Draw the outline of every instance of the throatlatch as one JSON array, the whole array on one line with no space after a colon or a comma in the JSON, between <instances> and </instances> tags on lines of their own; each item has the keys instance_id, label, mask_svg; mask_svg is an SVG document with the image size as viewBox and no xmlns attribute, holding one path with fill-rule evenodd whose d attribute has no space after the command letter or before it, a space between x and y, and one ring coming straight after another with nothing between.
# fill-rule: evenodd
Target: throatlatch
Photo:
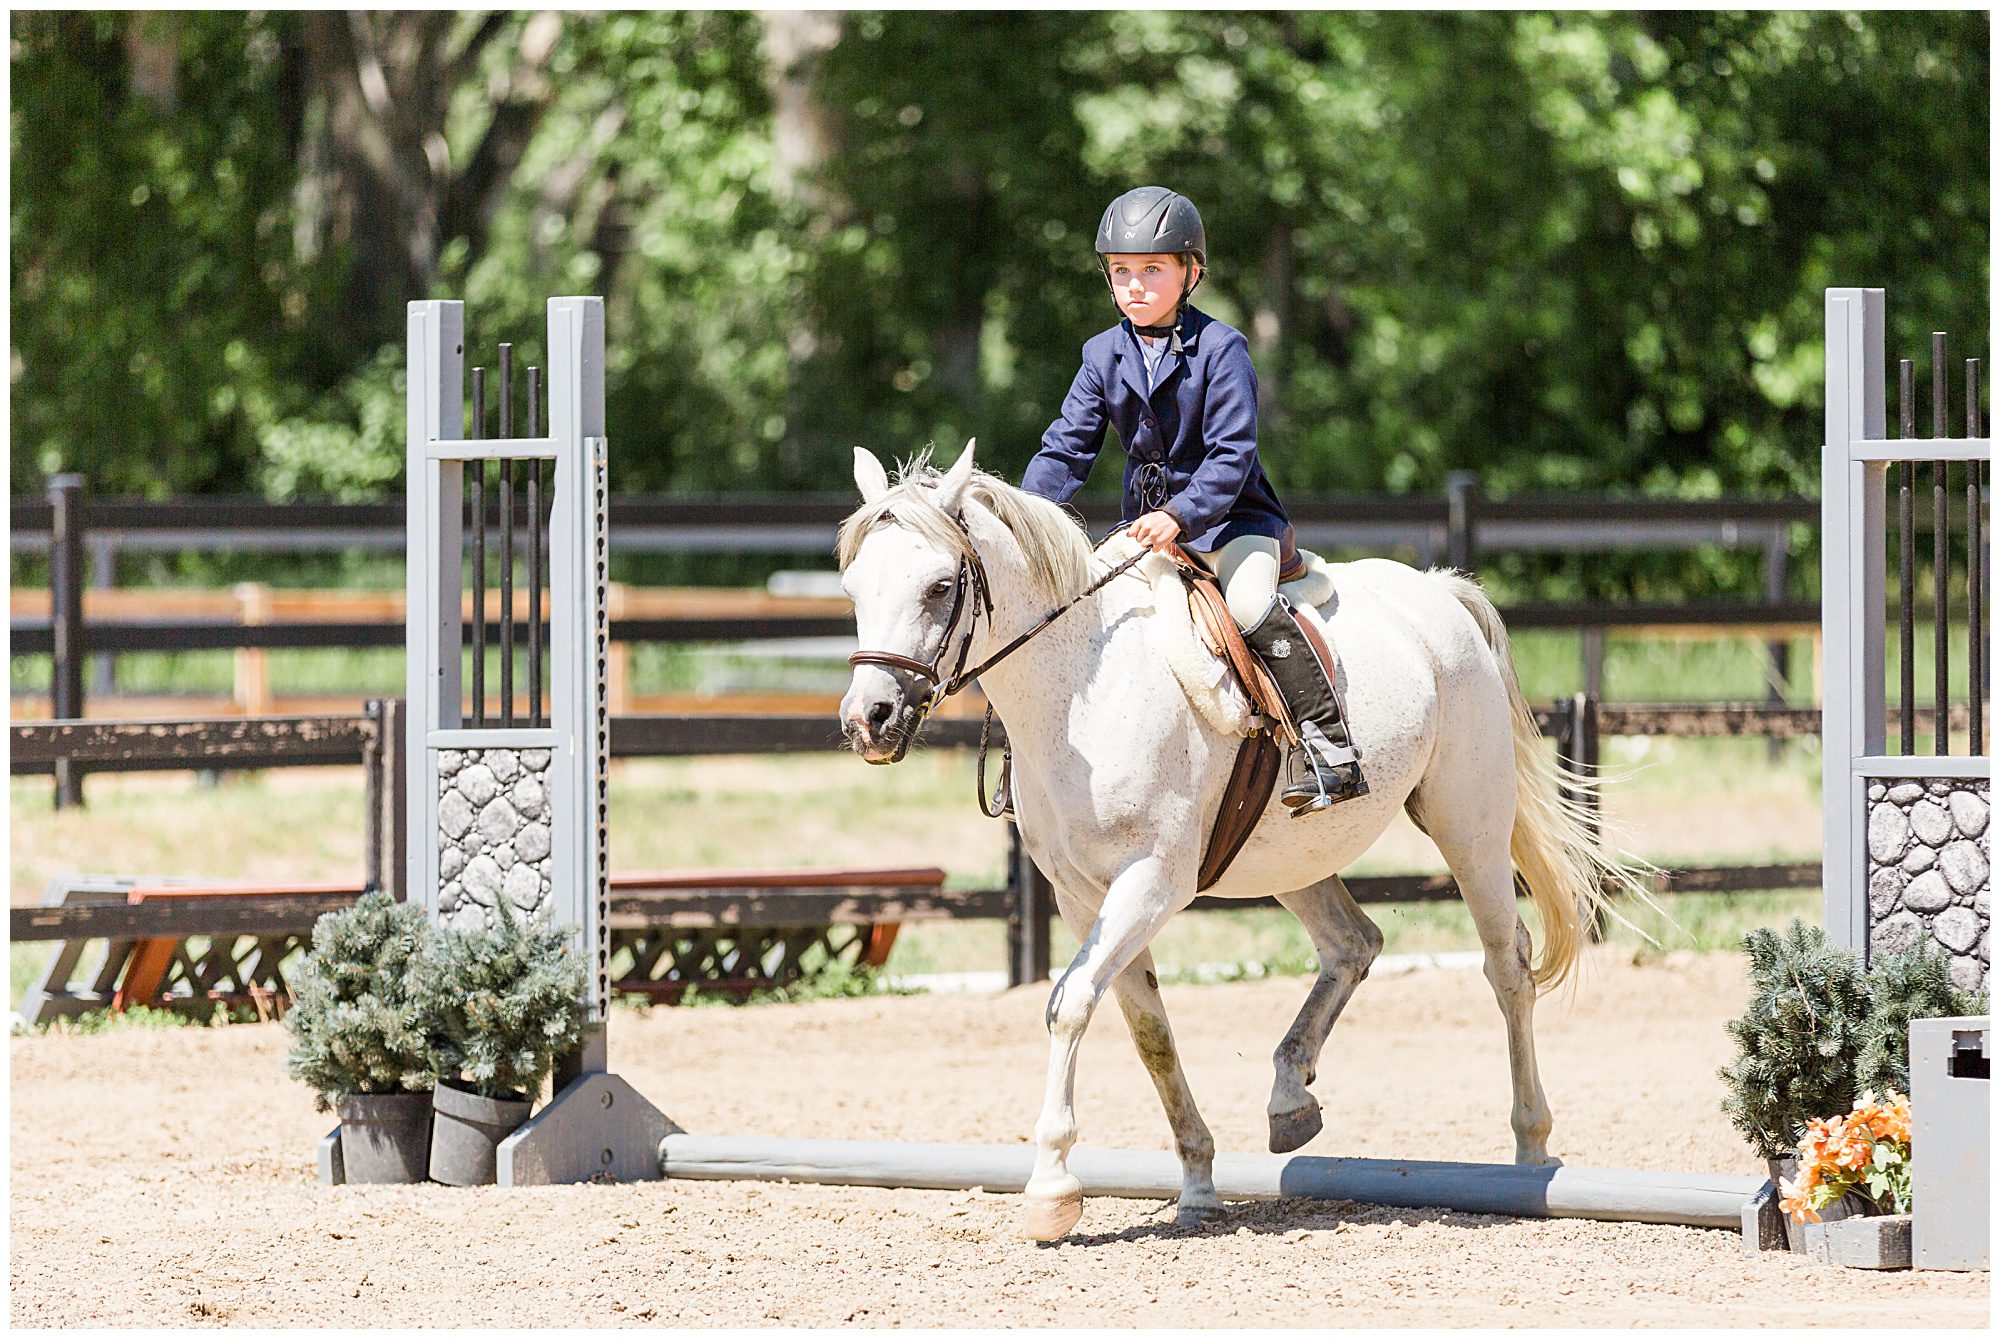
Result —
<instances>
[{"instance_id":1,"label":"throatlatch","mask_svg":"<svg viewBox=\"0 0 2000 1339\"><path fill-rule=\"evenodd\" d=\"M1280 798L1295 817L1302 817L1369 793L1360 765L1360 754L1349 738L1344 712L1334 678L1331 654L1312 627L1298 617L1284 596L1274 594L1271 605L1243 637L1262 660L1283 695L1295 725L1299 742L1288 754L1287 765L1288 782Z\"/></svg>"}]
</instances>

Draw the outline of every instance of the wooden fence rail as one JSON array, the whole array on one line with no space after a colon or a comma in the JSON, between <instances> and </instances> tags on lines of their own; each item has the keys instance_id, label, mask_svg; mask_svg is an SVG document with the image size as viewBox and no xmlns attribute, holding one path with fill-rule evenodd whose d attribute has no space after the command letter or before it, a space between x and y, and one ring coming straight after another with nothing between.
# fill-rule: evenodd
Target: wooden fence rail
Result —
<instances>
[{"instance_id":1,"label":"wooden fence rail","mask_svg":"<svg viewBox=\"0 0 2000 1339\"><path fill-rule=\"evenodd\" d=\"M15 591L10 615L14 655L54 656L47 715L58 720L86 716L84 658L95 659L97 693L109 690L117 652L227 650L239 653L233 709L248 716L281 710L262 669L267 649L402 646L407 630L400 608L362 594L343 607L323 593L301 596L252 585L218 599L158 592L152 605L111 587L120 551L400 551L407 544L402 503L272 503L253 498L176 499L158 502L88 497L76 475L51 480L47 501L13 501L13 549L50 555L48 590ZM1506 551L1604 552L1719 545L1763 551L1762 598L1742 603L1661 606L1523 605L1506 612L1511 627L1580 629L1585 691L1601 697L1604 635L1608 628L1645 628L1659 635L1756 635L1768 640L1781 678L1788 649L1778 639L1817 633L1818 606L1787 599L1789 556L1819 513L1811 498L1677 499L1582 495L1483 496L1477 475L1459 471L1440 495L1299 497L1290 506L1302 544L1327 551L1390 552L1473 571L1484 554ZM612 552L810 553L824 556L853 501L847 494L613 498L608 504ZM621 663L636 642L691 643L850 635L852 623L844 603L776 599L762 592L622 592L613 588L613 711L642 709L626 692ZM1074 503L1095 534L1116 522L1116 497L1087 492ZM154 712L213 707L177 701ZM649 708L673 710L682 704L656 699Z\"/></svg>"}]
</instances>

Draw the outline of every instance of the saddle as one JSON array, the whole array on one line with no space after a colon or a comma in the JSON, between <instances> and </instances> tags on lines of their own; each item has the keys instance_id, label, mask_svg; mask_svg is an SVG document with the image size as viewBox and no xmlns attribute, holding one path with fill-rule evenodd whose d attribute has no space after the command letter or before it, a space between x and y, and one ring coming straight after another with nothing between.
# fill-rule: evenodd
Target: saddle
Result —
<instances>
[{"instance_id":1,"label":"saddle","mask_svg":"<svg viewBox=\"0 0 2000 1339\"><path fill-rule=\"evenodd\" d=\"M1218 576L1177 543L1167 551L1185 589L1192 621L1205 644L1234 677L1252 708L1251 731L1241 742L1198 868L1197 891L1207 891L1226 873L1267 808L1282 762L1285 747L1298 744L1297 731L1281 691L1258 656L1249 648L1228 609ZM981 806L990 816L1011 818L1011 755L1003 761L999 785L989 808L984 782L987 733L983 726L980 740L979 793ZM1307 564L1295 546L1289 527L1281 543L1279 585L1294 581L1307 574ZM1321 657L1331 664L1331 656L1315 629L1302 621L1299 630L1319 647Z\"/></svg>"},{"instance_id":2,"label":"saddle","mask_svg":"<svg viewBox=\"0 0 2000 1339\"><path fill-rule=\"evenodd\" d=\"M1228 609L1218 577L1177 543L1169 553L1184 583L1193 623L1210 651L1227 665L1255 712L1252 732L1242 740L1203 854L1198 875L1198 892L1207 890L1222 877L1266 810L1281 765L1284 747L1297 744L1297 732L1282 695L1260 658L1247 646ZM1281 583L1302 574L1305 567L1294 551L1281 558Z\"/></svg>"}]
</instances>

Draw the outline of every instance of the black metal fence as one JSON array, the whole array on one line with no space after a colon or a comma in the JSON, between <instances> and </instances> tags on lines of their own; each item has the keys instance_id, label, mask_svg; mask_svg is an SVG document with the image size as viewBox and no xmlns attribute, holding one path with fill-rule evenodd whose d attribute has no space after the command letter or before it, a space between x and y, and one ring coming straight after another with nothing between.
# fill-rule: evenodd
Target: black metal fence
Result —
<instances>
[{"instance_id":1,"label":"black metal fence","mask_svg":"<svg viewBox=\"0 0 2000 1339\"><path fill-rule=\"evenodd\" d=\"M1605 634L1609 629L1670 626L1807 631L1818 624L1819 605L1787 593L1793 527L1818 520L1811 498L1686 500L1572 495L1485 499L1474 475L1458 473L1442 496L1307 496L1290 505L1303 544L1310 547L1399 551L1473 571L1487 554L1528 550L1565 552L1684 548L1708 543L1762 549L1765 579L1760 599L1677 603L1527 602L1502 608L1510 630L1579 630L1585 693L1601 697ZM83 587L108 585L118 551L401 549L406 542L402 504L275 504L253 499L190 499L156 502L88 498L76 476L59 476L45 501L13 503L13 546L50 553L50 615L11 620L12 656L52 656L51 716L68 721L85 716L85 659L125 653L214 650L380 648L405 644L404 622L320 619L246 623L225 617L86 620ZM611 499L613 551L827 552L853 500L845 495ZM476 607L483 610L491 561L484 540L498 530L502 638L512 652L516 528L526 532L530 689L539 669L539 565L545 496L539 479L528 479L525 500L514 487L508 462L495 490L468 471L467 506ZM846 635L852 619L820 612L758 613L752 615L613 619L616 642L677 644ZM1115 498L1085 494L1077 504L1094 532L1117 520ZM512 430L510 358L502 367L501 432ZM484 434L484 377L474 369L475 434ZM1789 648L1775 639L1770 646L1775 682L1786 677ZM511 704L512 653L501 659L503 704ZM535 370L530 368L531 429L540 426ZM469 620L468 642L485 636L484 618ZM472 673L483 676L486 656L475 654Z\"/></svg>"}]
</instances>

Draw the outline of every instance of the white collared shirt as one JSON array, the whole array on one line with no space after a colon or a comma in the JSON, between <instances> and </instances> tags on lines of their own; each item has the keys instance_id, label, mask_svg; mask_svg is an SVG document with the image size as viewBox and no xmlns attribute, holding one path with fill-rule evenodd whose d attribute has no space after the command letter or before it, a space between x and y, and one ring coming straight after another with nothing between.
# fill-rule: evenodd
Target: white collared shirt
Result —
<instances>
[{"instance_id":1,"label":"white collared shirt","mask_svg":"<svg viewBox=\"0 0 2000 1339\"><path fill-rule=\"evenodd\" d=\"M1139 339L1144 359L1147 381L1147 387L1149 394L1156 384L1157 371L1168 345L1168 337L1151 338L1141 335Z\"/></svg>"}]
</instances>

